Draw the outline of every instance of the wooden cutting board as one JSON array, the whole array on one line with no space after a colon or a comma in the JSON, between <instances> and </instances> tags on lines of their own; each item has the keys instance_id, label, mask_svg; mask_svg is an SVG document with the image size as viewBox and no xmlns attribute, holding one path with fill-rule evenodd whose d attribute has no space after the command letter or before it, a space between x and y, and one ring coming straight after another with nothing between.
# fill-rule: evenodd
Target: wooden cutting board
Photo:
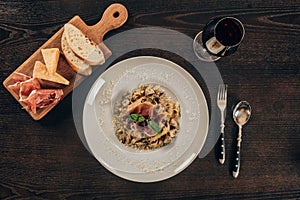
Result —
<instances>
[{"instance_id":1,"label":"wooden cutting board","mask_svg":"<svg viewBox=\"0 0 300 200\"><path fill-rule=\"evenodd\" d=\"M127 21L128 15L127 9L123 5L115 3L109 6L104 12L101 19L97 24L90 26L86 25L84 21L78 16L73 17L68 23L75 25L79 29L86 35L100 46L104 54L106 59L112 55L112 52L108 49L103 42L103 38L106 33L121 26ZM44 87L53 89L58 88L62 89L64 93L64 96L66 96L78 85L77 83L82 81L87 77L78 75L69 65L63 55L61 53L58 65L57 72L63 76L70 81L70 85L66 86L57 84L51 84L46 81L41 83L43 89ZM33 68L36 61L40 61L44 63L43 58L41 53L41 49L50 48L59 48L61 52L61 37L63 32L63 27L56 33L34 53L21 65L14 72L19 72L27 75L32 77ZM28 107L25 103L19 101L19 95L7 87L14 83L12 79L12 74L6 78L6 79L3 83L4 86L31 116L35 120L39 120L43 117L57 105L53 104L45 108L41 108L37 109L37 113L33 113ZM82 79L83 80L78 81L78 76ZM76 82L77 85L75 85L75 79L77 79Z\"/></svg>"}]
</instances>

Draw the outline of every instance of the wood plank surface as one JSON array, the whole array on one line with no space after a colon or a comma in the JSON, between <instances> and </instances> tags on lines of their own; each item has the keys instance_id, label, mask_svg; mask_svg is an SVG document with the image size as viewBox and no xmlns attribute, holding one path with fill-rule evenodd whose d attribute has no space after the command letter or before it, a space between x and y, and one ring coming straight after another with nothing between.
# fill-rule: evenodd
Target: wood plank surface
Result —
<instances>
[{"instance_id":1,"label":"wood plank surface","mask_svg":"<svg viewBox=\"0 0 300 200\"><path fill-rule=\"evenodd\" d=\"M246 32L245 39L236 53L217 62L217 66L225 83L228 84L229 94L225 133L227 158L224 165L219 165L214 148L205 158L195 160L189 167L176 176L161 182L146 184L134 183L120 178L107 171L84 147L76 132L72 111L72 95L68 96L39 122L32 120L1 84L0 89L0 199L300 199L300 44L300 1L274 1L268 0L242 1L234 0L222 1L218 0L148 1L119 0L125 5L129 14L128 21L120 28L106 34L104 40L124 31L143 27L156 26L176 30L193 38L211 17L222 16L235 16L244 23ZM77 14L89 25L98 23L104 10L114 1L82 1L34 1L0 0L0 81L2 82L19 66L67 22ZM240 100L246 100L251 103L253 114L249 122L244 128L242 146L241 167L240 176L236 180L231 176L231 172L237 133L237 129L231 117L232 107ZM168 53L158 53L148 48L146 54L168 56ZM130 56L141 55L139 51L130 54ZM178 59L178 64L185 64L183 60Z\"/></svg>"}]
</instances>

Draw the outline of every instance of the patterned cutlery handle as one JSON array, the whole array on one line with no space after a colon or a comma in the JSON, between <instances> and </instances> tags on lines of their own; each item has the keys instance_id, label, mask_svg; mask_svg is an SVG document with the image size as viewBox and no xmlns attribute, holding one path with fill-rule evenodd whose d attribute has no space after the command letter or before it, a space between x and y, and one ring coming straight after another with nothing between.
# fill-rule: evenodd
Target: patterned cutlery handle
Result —
<instances>
[{"instance_id":1,"label":"patterned cutlery handle","mask_svg":"<svg viewBox=\"0 0 300 200\"><path fill-rule=\"evenodd\" d=\"M237 178L239 174L240 168L240 160L241 148L241 144L242 138L241 140L242 134L242 128L240 125L239 130L237 141L237 145L236 154L234 162L233 170L232 174L234 178Z\"/></svg>"},{"instance_id":2,"label":"patterned cutlery handle","mask_svg":"<svg viewBox=\"0 0 300 200\"><path fill-rule=\"evenodd\" d=\"M219 162L220 164L224 164L225 160L225 145L224 130L222 133L222 130L219 138L219 150L220 148L219 153Z\"/></svg>"},{"instance_id":3,"label":"patterned cutlery handle","mask_svg":"<svg viewBox=\"0 0 300 200\"><path fill-rule=\"evenodd\" d=\"M237 146L237 147L234 163L233 170L232 174L234 178L237 178L239 174L240 166L240 151L241 147L239 146Z\"/></svg>"}]
</instances>

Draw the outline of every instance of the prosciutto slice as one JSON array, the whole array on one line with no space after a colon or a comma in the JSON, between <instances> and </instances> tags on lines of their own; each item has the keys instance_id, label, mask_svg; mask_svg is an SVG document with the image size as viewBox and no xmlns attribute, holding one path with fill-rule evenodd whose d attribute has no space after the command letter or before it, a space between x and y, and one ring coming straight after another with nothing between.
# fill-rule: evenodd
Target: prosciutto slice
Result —
<instances>
[{"instance_id":1,"label":"prosciutto slice","mask_svg":"<svg viewBox=\"0 0 300 200\"><path fill-rule=\"evenodd\" d=\"M19 82L23 82L30 79L31 77L24 74L18 72L14 72L12 75L11 79L12 77L12 79L15 83Z\"/></svg>"},{"instance_id":2,"label":"prosciutto slice","mask_svg":"<svg viewBox=\"0 0 300 200\"><path fill-rule=\"evenodd\" d=\"M15 84L9 85L8 84L8 88L12 89L16 94L19 94L20 88L20 82L16 82Z\"/></svg>"},{"instance_id":3,"label":"prosciutto slice","mask_svg":"<svg viewBox=\"0 0 300 200\"><path fill-rule=\"evenodd\" d=\"M8 86L8 88L12 89L15 93L19 94L20 88L20 83L28 80L32 78L24 74L16 72L14 72L11 77L14 82L14 84Z\"/></svg>"},{"instance_id":4,"label":"prosciutto slice","mask_svg":"<svg viewBox=\"0 0 300 200\"><path fill-rule=\"evenodd\" d=\"M24 101L22 100L25 99L29 96L32 91L37 89L41 89L41 87L39 82L36 78L32 78L27 80L23 82L22 82L18 85L20 85L19 95L20 97L20 101Z\"/></svg>"},{"instance_id":5,"label":"prosciutto slice","mask_svg":"<svg viewBox=\"0 0 300 200\"><path fill-rule=\"evenodd\" d=\"M22 74L23 73L14 72L12 75L12 79L15 83L14 84L7 86L10 88L16 93L18 94L20 98L19 101L26 103L33 113L36 113L38 107L39 108L43 108L48 106L52 104L55 104L63 98L63 91L60 89L42 89L38 79L29 77L29 76Z\"/></svg>"},{"instance_id":6,"label":"prosciutto slice","mask_svg":"<svg viewBox=\"0 0 300 200\"><path fill-rule=\"evenodd\" d=\"M48 106L51 104L55 104L63 98L63 91L60 89L34 89L27 98L23 100L29 107L31 109L33 113L36 113L36 109L39 108L43 108Z\"/></svg>"}]
</instances>

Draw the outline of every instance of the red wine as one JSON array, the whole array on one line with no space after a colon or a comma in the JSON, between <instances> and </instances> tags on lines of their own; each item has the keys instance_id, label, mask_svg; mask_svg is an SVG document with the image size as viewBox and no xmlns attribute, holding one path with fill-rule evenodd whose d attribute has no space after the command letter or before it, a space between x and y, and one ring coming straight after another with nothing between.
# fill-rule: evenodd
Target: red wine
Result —
<instances>
[{"instance_id":1,"label":"red wine","mask_svg":"<svg viewBox=\"0 0 300 200\"><path fill-rule=\"evenodd\" d=\"M204 27L202 37L202 42L204 47L210 54L221 57L230 55L231 54L235 52L238 48L244 36L244 29L242 23L238 20L232 17L227 17L223 18L216 18L211 21Z\"/></svg>"},{"instance_id":2,"label":"red wine","mask_svg":"<svg viewBox=\"0 0 300 200\"><path fill-rule=\"evenodd\" d=\"M238 44L241 40L243 36L243 31L241 28L240 24L230 18L226 18L222 20L216 25L215 32L215 34L217 39L222 45L227 46L233 46Z\"/></svg>"}]
</instances>

